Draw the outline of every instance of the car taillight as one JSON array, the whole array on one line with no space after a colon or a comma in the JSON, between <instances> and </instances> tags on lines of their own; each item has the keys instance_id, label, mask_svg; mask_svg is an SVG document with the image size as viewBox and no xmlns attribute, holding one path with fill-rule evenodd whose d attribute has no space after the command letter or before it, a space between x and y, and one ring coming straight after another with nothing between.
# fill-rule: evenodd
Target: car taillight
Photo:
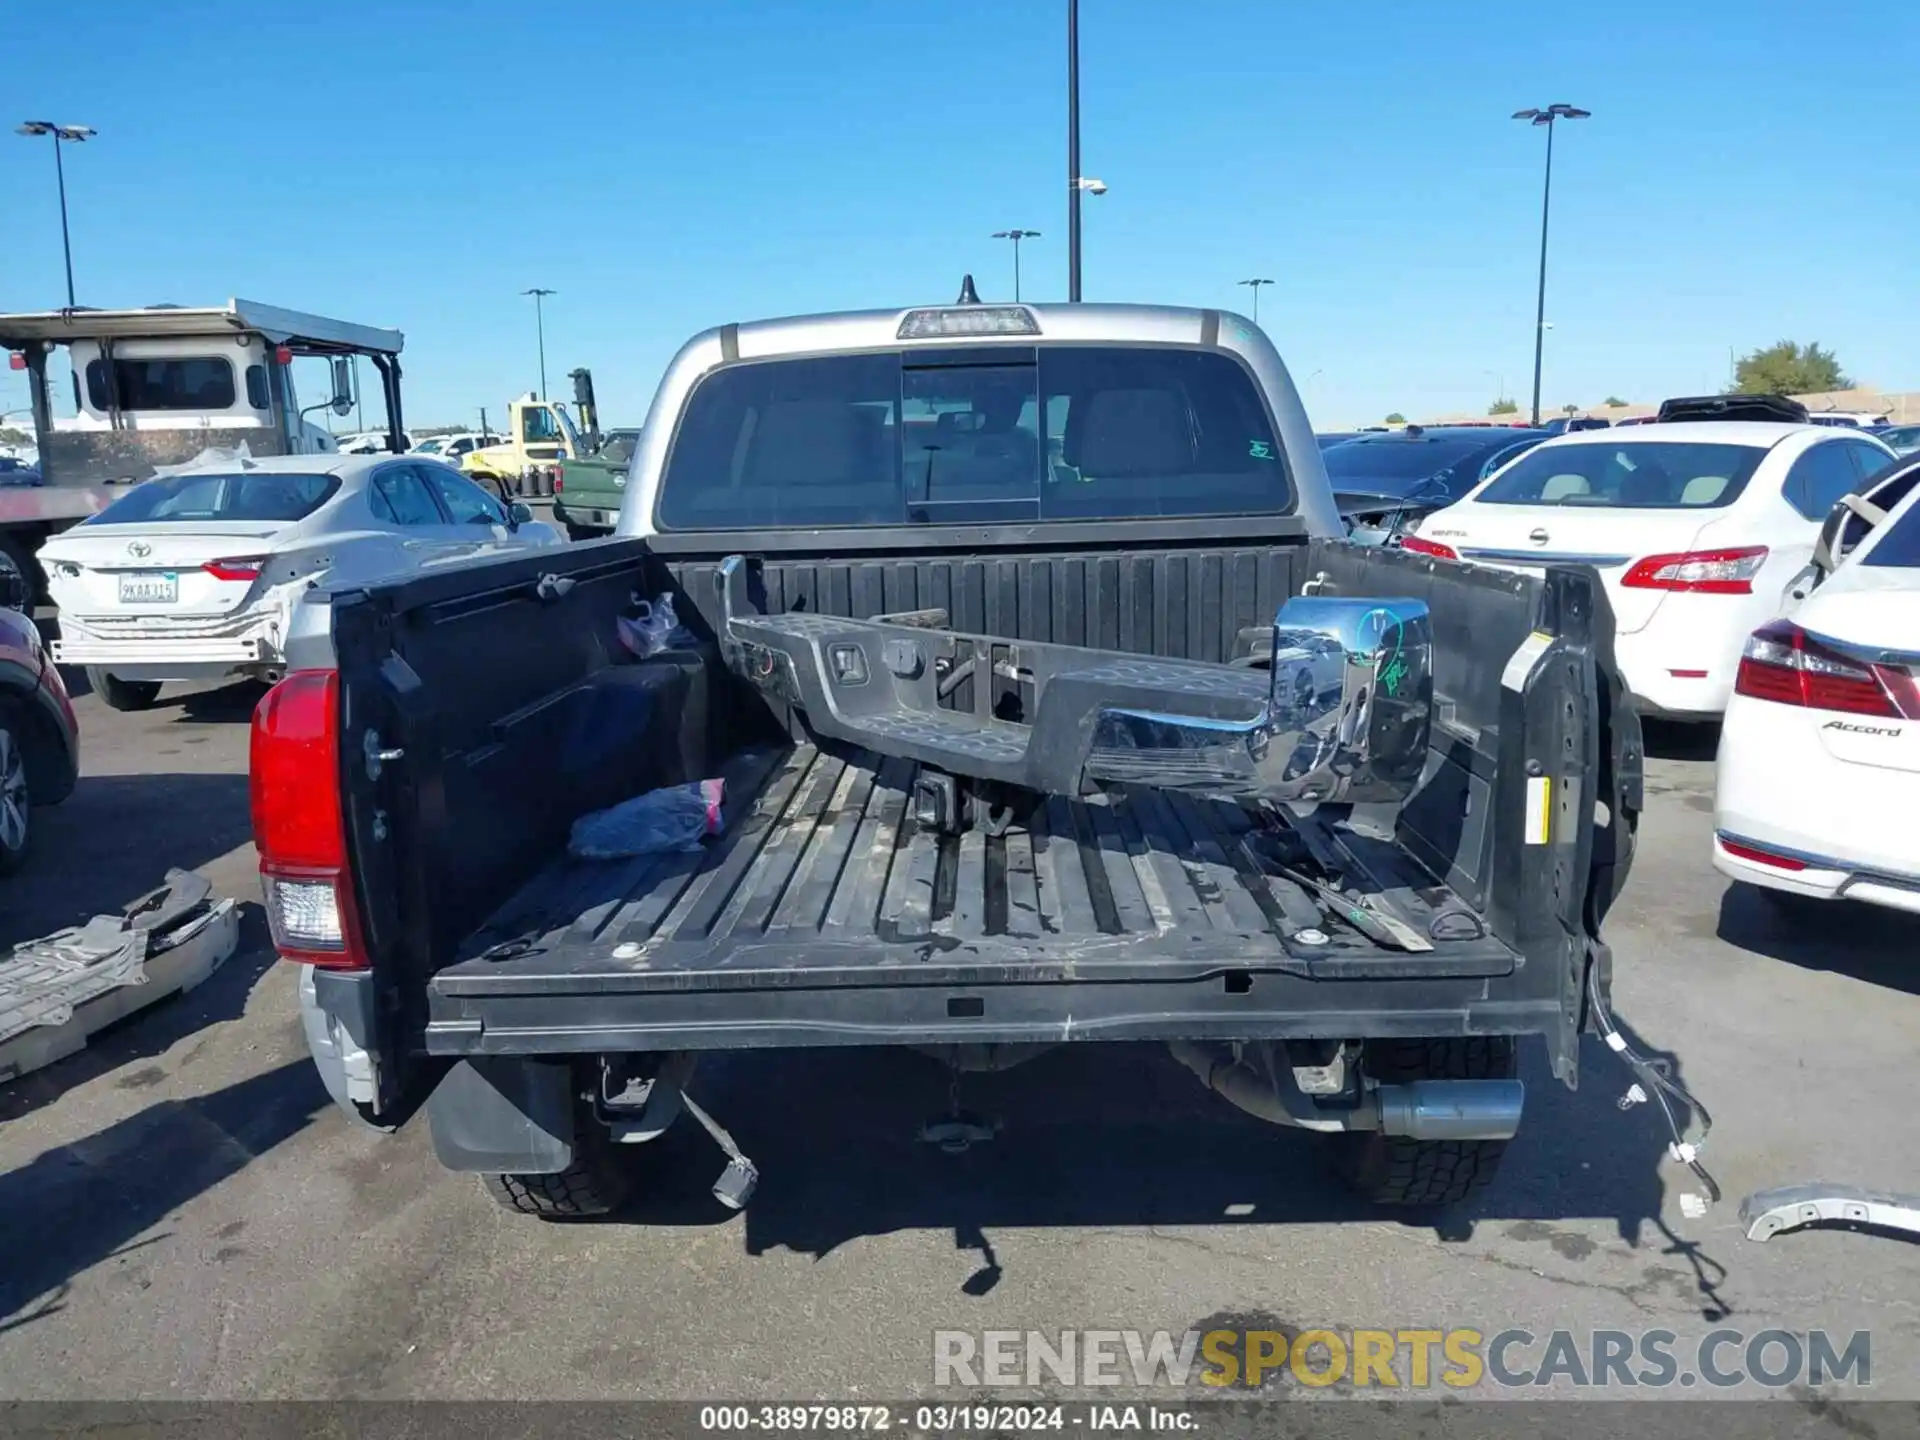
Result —
<instances>
[{"instance_id":1,"label":"car taillight","mask_svg":"<svg viewBox=\"0 0 1920 1440\"><path fill-rule=\"evenodd\" d=\"M1767 547L1744 547L1731 549L1653 555L1640 560L1630 567L1620 582L1625 587L1718 594L1751 594L1751 581L1765 562L1768 552Z\"/></svg>"},{"instance_id":2,"label":"car taillight","mask_svg":"<svg viewBox=\"0 0 1920 1440\"><path fill-rule=\"evenodd\" d=\"M266 563L266 556L219 558L202 565L203 571L222 581L251 581L258 578Z\"/></svg>"},{"instance_id":3,"label":"car taillight","mask_svg":"<svg viewBox=\"0 0 1920 1440\"><path fill-rule=\"evenodd\" d=\"M1920 696L1912 676L1903 669L1852 659L1790 622L1781 619L1757 630L1746 643L1735 680L1736 694L1782 704L1893 719L1920 719Z\"/></svg>"},{"instance_id":4,"label":"car taillight","mask_svg":"<svg viewBox=\"0 0 1920 1440\"><path fill-rule=\"evenodd\" d=\"M553 479L553 490L556 495L564 492L564 468L555 468Z\"/></svg>"},{"instance_id":5,"label":"car taillight","mask_svg":"<svg viewBox=\"0 0 1920 1440\"><path fill-rule=\"evenodd\" d=\"M309 670L290 673L261 700L254 714L249 752L252 819L272 939L282 959L329 968L364 969L369 964L360 930L351 879L346 865L346 840L340 788L338 672Z\"/></svg>"},{"instance_id":6,"label":"car taillight","mask_svg":"<svg viewBox=\"0 0 1920 1440\"><path fill-rule=\"evenodd\" d=\"M1457 561L1461 558L1457 551L1450 546L1409 533L1400 536L1400 547L1405 550L1435 558Z\"/></svg>"}]
</instances>

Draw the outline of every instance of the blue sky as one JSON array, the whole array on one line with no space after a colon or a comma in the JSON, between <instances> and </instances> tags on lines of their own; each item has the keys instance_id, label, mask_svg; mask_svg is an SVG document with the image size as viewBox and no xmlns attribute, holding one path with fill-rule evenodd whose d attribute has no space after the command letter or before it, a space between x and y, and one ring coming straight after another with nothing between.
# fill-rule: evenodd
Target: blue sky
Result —
<instances>
[{"instance_id":1,"label":"blue sky","mask_svg":"<svg viewBox=\"0 0 1920 1440\"><path fill-rule=\"evenodd\" d=\"M7 238L0 309L47 308L63 297L50 147L9 133L26 116L95 125L100 138L68 155L78 297L87 304L208 303L236 295L405 330L410 421L460 422L536 384L531 285L546 285L549 382L590 365L609 422L639 419L665 362L685 336L724 319L950 299L969 269L989 299L1011 290L1011 258L992 230L1038 228L1022 259L1027 298L1065 296L1064 3L1025 0L930 6L862 0L704 0L700 5L341 0L327 7L105 0L89 6L13 6L0 36L0 209ZM1858 380L1920 389L1920 165L1908 67L1885 58L1920 53L1920 5L1874 0L1826 11L1781 3L1474 4L1277 5L1268 0L1082 0L1083 169L1112 187L1085 205L1085 297L1245 307L1237 278L1272 276L1259 308L1321 427L1485 405L1501 386L1524 401L1529 385L1543 134L1507 118L1514 109L1565 100L1595 112L1557 139L1545 405L1696 392L1724 384L1730 352L1789 337L1828 344Z\"/></svg>"}]
</instances>

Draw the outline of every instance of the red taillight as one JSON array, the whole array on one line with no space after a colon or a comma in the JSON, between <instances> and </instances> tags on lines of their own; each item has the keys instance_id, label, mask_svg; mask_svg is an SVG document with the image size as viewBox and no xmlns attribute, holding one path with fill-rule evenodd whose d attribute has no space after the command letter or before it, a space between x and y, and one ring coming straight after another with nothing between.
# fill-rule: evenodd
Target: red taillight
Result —
<instances>
[{"instance_id":1,"label":"red taillight","mask_svg":"<svg viewBox=\"0 0 1920 1440\"><path fill-rule=\"evenodd\" d=\"M1803 871L1808 868L1807 863L1793 857L1778 854L1720 836L1719 843L1722 849L1734 857L1789 872Z\"/></svg>"},{"instance_id":2,"label":"red taillight","mask_svg":"<svg viewBox=\"0 0 1920 1440\"><path fill-rule=\"evenodd\" d=\"M1731 549L1663 554L1646 557L1631 566L1620 582L1625 587L1717 594L1751 594L1751 581L1764 563L1768 553L1767 547L1744 547Z\"/></svg>"},{"instance_id":3,"label":"red taillight","mask_svg":"<svg viewBox=\"0 0 1920 1440\"><path fill-rule=\"evenodd\" d=\"M1746 643L1735 680L1735 694L1782 704L1893 719L1920 719L1920 695L1911 676L1903 670L1850 658L1790 622L1781 619L1757 630Z\"/></svg>"},{"instance_id":4,"label":"red taillight","mask_svg":"<svg viewBox=\"0 0 1920 1440\"><path fill-rule=\"evenodd\" d=\"M553 493L557 495L564 492L564 473L563 469L556 469L554 473L553 482Z\"/></svg>"},{"instance_id":5,"label":"red taillight","mask_svg":"<svg viewBox=\"0 0 1920 1440\"><path fill-rule=\"evenodd\" d=\"M1460 559L1458 552L1450 546L1420 537L1416 534L1403 534L1400 539L1400 547L1407 551L1436 558L1456 561Z\"/></svg>"},{"instance_id":6,"label":"red taillight","mask_svg":"<svg viewBox=\"0 0 1920 1440\"><path fill-rule=\"evenodd\" d=\"M250 749L250 781L252 816L270 928L277 949L284 959L331 968L360 969L368 965L346 862L346 838L340 792L338 676L335 671L296 671L271 689L254 712Z\"/></svg>"},{"instance_id":7,"label":"red taillight","mask_svg":"<svg viewBox=\"0 0 1920 1440\"><path fill-rule=\"evenodd\" d=\"M204 563L202 570L221 581L252 581L258 579L266 562L266 556L217 559Z\"/></svg>"},{"instance_id":8,"label":"red taillight","mask_svg":"<svg viewBox=\"0 0 1920 1440\"><path fill-rule=\"evenodd\" d=\"M27 356L23 352L14 351L9 353L9 369L15 371L22 371L28 368Z\"/></svg>"}]
</instances>

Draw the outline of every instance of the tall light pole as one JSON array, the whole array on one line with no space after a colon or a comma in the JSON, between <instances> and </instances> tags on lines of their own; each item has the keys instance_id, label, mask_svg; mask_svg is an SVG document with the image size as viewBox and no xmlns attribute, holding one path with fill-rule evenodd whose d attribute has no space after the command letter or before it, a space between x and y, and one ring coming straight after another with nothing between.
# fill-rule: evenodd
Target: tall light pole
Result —
<instances>
[{"instance_id":1,"label":"tall light pole","mask_svg":"<svg viewBox=\"0 0 1920 1440\"><path fill-rule=\"evenodd\" d=\"M1078 0L1068 0L1068 154L1067 161L1069 192L1069 302L1081 301L1081 189L1079 121Z\"/></svg>"},{"instance_id":2,"label":"tall light pole","mask_svg":"<svg viewBox=\"0 0 1920 1440\"><path fill-rule=\"evenodd\" d=\"M540 390L538 399L544 400L546 385L544 346L543 303L544 298L556 293L554 289L535 287L520 292L536 299L536 321L539 356Z\"/></svg>"},{"instance_id":3,"label":"tall light pole","mask_svg":"<svg viewBox=\"0 0 1920 1440\"><path fill-rule=\"evenodd\" d=\"M1069 301L1078 303L1082 297L1081 274L1081 193L1104 195L1108 188L1102 180L1081 175L1080 165L1079 120L1078 0L1068 0L1068 154L1067 159L1069 198Z\"/></svg>"},{"instance_id":4,"label":"tall light pole","mask_svg":"<svg viewBox=\"0 0 1920 1440\"><path fill-rule=\"evenodd\" d=\"M51 136L53 140L59 195L68 308L73 309L76 304L61 145L63 141L77 143L86 141L97 133L92 127L77 125L65 125L42 121L25 121L17 127L17 133L30 137Z\"/></svg>"},{"instance_id":5,"label":"tall light pole","mask_svg":"<svg viewBox=\"0 0 1920 1440\"><path fill-rule=\"evenodd\" d=\"M1556 103L1543 108L1522 110L1514 113L1511 118L1547 128L1547 136L1536 324L1536 337L1531 422L1536 428L1540 422L1540 399L1544 330L1544 301L1554 128L1557 121L1589 118L1591 112L1563 103Z\"/></svg>"},{"instance_id":6,"label":"tall light pole","mask_svg":"<svg viewBox=\"0 0 1920 1440\"><path fill-rule=\"evenodd\" d=\"M1019 301L1021 297L1020 244L1024 238L1040 238L1041 232L1029 229L1015 228L999 232L994 232L992 238L1010 240L1013 246L1015 301Z\"/></svg>"},{"instance_id":7,"label":"tall light pole","mask_svg":"<svg viewBox=\"0 0 1920 1440\"><path fill-rule=\"evenodd\" d=\"M1250 278L1241 280L1235 283L1250 288L1252 293L1252 319L1257 325L1258 321L1259 292L1261 287L1275 283L1271 278Z\"/></svg>"}]
</instances>

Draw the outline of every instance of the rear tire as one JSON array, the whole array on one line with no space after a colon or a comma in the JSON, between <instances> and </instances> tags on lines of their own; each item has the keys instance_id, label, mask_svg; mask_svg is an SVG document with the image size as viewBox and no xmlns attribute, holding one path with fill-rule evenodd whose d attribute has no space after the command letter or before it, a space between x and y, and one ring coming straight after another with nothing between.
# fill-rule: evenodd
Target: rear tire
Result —
<instances>
[{"instance_id":1,"label":"rear tire","mask_svg":"<svg viewBox=\"0 0 1920 1440\"><path fill-rule=\"evenodd\" d=\"M30 793L27 782L27 767L24 746L26 728L19 710L9 702L0 702L0 875L10 875L19 869L26 859L32 834Z\"/></svg>"},{"instance_id":2,"label":"rear tire","mask_svg":"<svg viewBox=\"0 0 1920 1440\"><path fill-rule=\"evenodd\" d=\"M1337 1163L1343 1179L1364 1199L1377 1205L1441 1207L1456 1204L1485 1189L1493 1181L1509 1141L1429 1141L1365 1132L1334 1137ZM1511 1036L1367 1041L1361 1062L1365 1073L1383 1084L1429 1079L1508 1079L1517 1075L1517 1054Z\"/></svg>"},{"instance_id":3,"label":"rear tire","mask_svg":"<svg viewBox=\"0 0 1920 1440\"><path fill-rule=\"evenodd\" d=\"M20 571L27 580L27 618L33 618L33 608L46 598L46 574L29 549L13 536L0 536L0 570L7 568Z\"/></svg>"},{"instance_id":4,"label":"rear tire","mask_svg":"<svg viewBox=\"0 0 1920 1440\"><path fill-rule=\"evenodd\" d=\"M123 712L136 712L151 708L159 696L162 682L122 680L97 667L85 667L90 688L111 708Z\"/></svg>"},{"instance_id":5,"label":"rear tire","mask_svg":"<svg viewBox=\"0 0 1920 1440\"><path fill-rule=\"evenodd\" d=\"M603 1125L584 1107L577 1113L573 1160L565 1170L549 1174L482 1174L483 1188L502 1208L551 1220L587 1219L607 1215L621 1208L634 1188L626 1158Z\"/></svg>"},{"instance_id":6,"label":"rear tire","mask_svg":"<svg viewBox=\"0 0 1920 1440\"><path fill-rule=\"evenodd\" d=\"M27 615L31 620L33 610L45 592L44 578L36 561L14 538L0 535L0 571L14 570L24 578L28 592Z\"/></svg>"}]
</instances>

